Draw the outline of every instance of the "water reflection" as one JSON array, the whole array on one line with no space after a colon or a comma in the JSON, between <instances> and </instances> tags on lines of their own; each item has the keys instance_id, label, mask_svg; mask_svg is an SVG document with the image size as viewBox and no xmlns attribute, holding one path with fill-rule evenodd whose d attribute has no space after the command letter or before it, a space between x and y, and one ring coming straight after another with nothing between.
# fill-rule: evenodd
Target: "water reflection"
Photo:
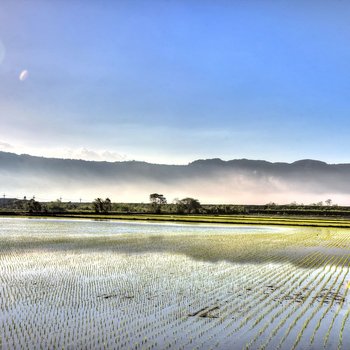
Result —
<instances>
[{"instance_id":1,"label":"water reflection","mask_svg":"<svg viewBox=\"0 0 350 350\"><path fill-rule=\"evenodd\" d=\"M350 254L350 230L346 229L312 228L294 228L259 226L227 226L221 225L158 223L143 223L137 222L68 220L55 219L43 220L37 219L31 220L17 219L0 219L0 251L39 250L62 251L73 250L81 252L92 251L111 251L124 254L140 254L158 252L176 254L185 254L193 259L213 262L224 261L235 263L247 263L256 264L282 262L290 262L299 266L307 266L307 257L313 255L318 256L316 268L321 266L329 259L323 259L324 256L346 256ZM341 259L333 259L332 264L336 264Z\"/></svg>"}]
</instances>

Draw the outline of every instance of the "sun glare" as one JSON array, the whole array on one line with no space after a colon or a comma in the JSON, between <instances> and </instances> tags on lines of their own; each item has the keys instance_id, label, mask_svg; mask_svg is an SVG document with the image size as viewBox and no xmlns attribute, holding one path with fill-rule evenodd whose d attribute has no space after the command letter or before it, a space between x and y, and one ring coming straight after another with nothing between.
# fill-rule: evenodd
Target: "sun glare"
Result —
<instances>
[{"instance_id":1,"label":"sun glare","mask_svg":"<svg viewBox=\"0 0 350 350\"><path fill-rule=\"evenodd\" d=\"M21 81L25 81L28 77L29 73L28 70L22 70L19 76L19 80Z\"/></svg>"}]
</instances>

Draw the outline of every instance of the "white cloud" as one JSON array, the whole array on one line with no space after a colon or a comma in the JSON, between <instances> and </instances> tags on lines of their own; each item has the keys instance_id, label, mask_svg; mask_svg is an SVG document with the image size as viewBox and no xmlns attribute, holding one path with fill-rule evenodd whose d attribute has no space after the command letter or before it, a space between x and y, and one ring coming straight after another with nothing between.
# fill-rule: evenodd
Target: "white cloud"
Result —
<instances>
[{"instance_id":1,"label":"white cloud","mask_svg":"<svg viewBox=\"0 0 350 350\"><path fill-rule=\"evenodd\" d=\"M14 147L10 144L5 142L0 141L0 150L8 151L13 150Z\"/></svg>"},{"instance_id":2,"label":"white cloud","mask_svg":"<svg viewBox=\"0 0 350 350\"><path fill-rule=\"evenodd\" d=\"M76 149L69 149L63 150L63 151L59 157L66 158L81 159L85 160L102 161L107 161L111 162L118 161L122 161L127 159L126 155L111 151L105 150L96 150L98 151L88 149L84 147Z\"/></svg>"},{"instance_id":3,"label":"white cloud","mask_svg":"<svg viewBox=\"0 0 350 350\"><path fill-rule=\"evenodd\" d=\"M18 145L13 145L6 142L0 141L0 151L4 151L11 152L19 154L29 154L34 156L38 156L54 158L77 159L85 160L90 161L106 161L111 162L120 161L124 161L129 159L127 155L113 151L107 150L92 150L85 147L73 148L49 148L29 147Z\"/></svg>"}]
</instances>

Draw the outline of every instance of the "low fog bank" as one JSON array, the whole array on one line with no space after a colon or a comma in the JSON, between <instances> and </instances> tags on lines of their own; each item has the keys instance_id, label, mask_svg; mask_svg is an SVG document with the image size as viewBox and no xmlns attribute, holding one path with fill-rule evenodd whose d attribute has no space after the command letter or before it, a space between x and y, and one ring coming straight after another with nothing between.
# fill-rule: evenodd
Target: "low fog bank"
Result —
<instances>
[{"instance_id":1,"label":"low fog bank","mask_svg":"<svg viewBox=\"0 0 350 350\"><path fill-rule=\"evenodd\" d=\"M265 204L271 202L282 204L294 202L310 204L331 198L333 202L342 205L350 205L350 182L348 181L350 173L350 164L334 165L308 160L291 163L272 163L261 161L239 160L226 162L219 160L203 160L194 162L186 166L159 165L140 162L92 162L73 160L50 159L0 152L0 175L1 191L9 197L30 198L35 195L38 200L54 200L61 197L64 201L90 201L97 197L108 197L117 202L148 202L149 194L156 192L164 194L170 203L174 198L195 197L203 203L222 204Z\"/></svg>"}]
</instances>

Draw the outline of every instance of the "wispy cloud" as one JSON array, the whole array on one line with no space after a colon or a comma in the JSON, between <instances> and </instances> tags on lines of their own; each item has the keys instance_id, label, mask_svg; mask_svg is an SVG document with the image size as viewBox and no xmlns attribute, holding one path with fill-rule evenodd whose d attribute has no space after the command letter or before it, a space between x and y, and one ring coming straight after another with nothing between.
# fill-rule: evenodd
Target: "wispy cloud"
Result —
<instances>
[{"instance_id":1,"label":"wispy cloud","mask_svg":"<svg viewBox=\"0 0 350 350\"><path fill-rule=\"evenodd\" d=\"M125 154L121 154L117 152L106 150L93 150L83 147L76 149L65 149L58 153L63 155L64 158L69 158L86 160L103 161L108 161L110 162L127 160L127 156Z\"/></svg>"},{"instance_id":2,"label":"wispy cloud","mask_svg":"<svg viewBox=\"0 0 350 350\"><path fill-rule=\"evenodd\" d=\"M6 142L4 142L0 141L0 150L7 151L13 150L15 148L12 145Z\"/></svg>"},{"instance_id":3,"label":"wispy cloud","mask_svg":"<svg viewBox=\"0 0 350 350\"><path fill-rule=\"evenodd\" d=\"M54 148L30 147L26 147L21 145L17 145L11 144L0 140L0 151L4 151L11 152L19 154L28 154L36 156L40 156L52 158L75 159L85 160L92 161L106 161L111 162L128 160L129 158L126 154L117 152L111 150L91 149L85 147L71 148L66 147L60 148Z\"/></svg>"}]
</instances>

